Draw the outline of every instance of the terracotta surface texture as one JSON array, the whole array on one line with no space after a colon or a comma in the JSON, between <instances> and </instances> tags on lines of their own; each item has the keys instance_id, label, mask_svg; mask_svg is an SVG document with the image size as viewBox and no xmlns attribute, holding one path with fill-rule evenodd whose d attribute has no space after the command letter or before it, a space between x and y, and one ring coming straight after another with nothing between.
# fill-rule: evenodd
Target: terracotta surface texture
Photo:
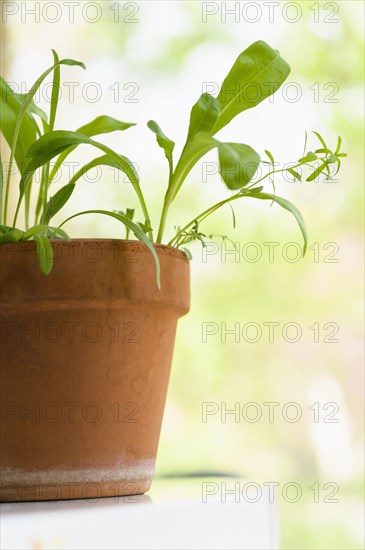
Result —
<instances>
[{"instance_id":1,"label":"terracotta surface texture","mask_svg":"<svg viewBox=\"0 0 365 550\"><path fill-rule=\"evenodd\" d=\"M0 245L0 312L1 334L0 369L1 395L1 428L0 435L1 501L13 501L87 498L140 494L148 490L152 479L165 402L178 318L188 312L190 300L189 281L189 261L181 251L162 245L156 245L161 267L161 291L157 287L153 257L144 244L137 241L80 239L71 241L52 241L55 263L49 276L42 275L38 265L33 242Z\"/></svg>"}]
</instances>

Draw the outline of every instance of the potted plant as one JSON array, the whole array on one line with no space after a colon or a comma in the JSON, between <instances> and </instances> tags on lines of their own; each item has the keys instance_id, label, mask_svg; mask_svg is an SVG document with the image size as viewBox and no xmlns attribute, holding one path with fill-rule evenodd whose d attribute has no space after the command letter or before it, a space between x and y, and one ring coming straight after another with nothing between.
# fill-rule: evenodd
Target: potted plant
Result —
<instances>
[{"instance_id":1,"label":"potted plant","mask_svg":"<svg viewBox=\"0 0 365 550\"><path fill-rule=\"evenodd\" d=\"M218 209L239 199L254 199L275 202L295 216L304 240L303 255L307 245L306 228L301 215L293 204L262 187L277 173L287 172L301 181L301 167L311 167L307 182L323 173L330 178L332 164L338 172L343 156L340 137L334 151L330 150L321 136L315 133L321 145L315 151L305 152L297 162L278 170L272 154L267 150L263 159L250 145L218 141L216 134L238 114L257 105L277 91L290 73L290 68L281 55L262 40L251 45L240 54L224 81L217 97L204 92L192 108L186 141L178 160L174 162L174 141L167 137L155 121L147 122L168 161L168 180L160 220L151 220L137 172L132 162L100 141L95 136L129 129L132 125L103 115L75 131L55 130L60 83L60 70L63 65L85 67L82 63L69 59L60 59L55 51L53 65L41 75L26 95L18 94L1 78L1 108L0 129L10 149L8 166L0 164L0 257L1 261L0 290L2 350L0 367L2 412L1 436L1 499L7 501L79 498L144 493L151 483L165 401L177 322L189 310L189 243L198 239L204 244L203 222ZM139 208L110 211L99 209L78 212L56 225L52 219L71 198L76 185L85 173L97 166L110 166L126 175L135 192ZM221 177L229 192L226 198L176 227L174 235L167 243L164 238L170 207L194 165L211 149L217 149ZM96 214L111 217L122 223L126 231L126 239L70 239L66 232L67 222L75 217ZM81 144L88 145L100 155L80 168L67 184L54 192L54 181L67 157ZM34 96L49 74L53 78L49 117L34 103ZM10 219L10 196L17 199ZM35 173L41 175L35 196ZM15 184L14 172L19 173L19 183Z\"/></svg>"}]
</instances>

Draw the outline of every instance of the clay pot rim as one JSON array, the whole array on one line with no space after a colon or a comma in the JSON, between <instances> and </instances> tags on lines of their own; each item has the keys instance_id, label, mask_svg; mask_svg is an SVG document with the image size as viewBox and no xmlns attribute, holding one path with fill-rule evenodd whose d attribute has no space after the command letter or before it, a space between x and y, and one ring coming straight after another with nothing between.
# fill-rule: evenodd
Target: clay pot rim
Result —
<instances>
[{"instance_id":1,"label":"clay pot rim","mask_svg":"<svg viewBox=\"0 0 365 550\"><path fill-rule=\"evenodd\" d=\"M51 245L62 246L68 246L79 243L82 244L101 243L99 244L108 243L116 244L126 250L151 254L150 251L144 243L136 239L101 238L71 238L70 240L60 239L50 239ZM189 262L189 259L183 250L167 245L159 243L153 243L153 245L159 255L166 255L180 259ZM18 248L22 249L22 248L30 246L35 246L35 241L30 240L28 241L22 241L0 244L0 247L3 246Z\"/></svg>"}]
</instances>

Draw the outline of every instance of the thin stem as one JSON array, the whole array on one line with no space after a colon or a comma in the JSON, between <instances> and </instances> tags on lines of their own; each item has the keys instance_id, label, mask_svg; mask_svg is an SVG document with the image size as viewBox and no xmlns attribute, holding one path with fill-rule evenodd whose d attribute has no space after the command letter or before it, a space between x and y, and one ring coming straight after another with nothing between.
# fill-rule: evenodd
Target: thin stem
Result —
<instances>
[{"instance_id":1,"label":"thin stem","mask_svg":"<svg viewBox=\"0 0 365 550\"><path fill-rule=\"evenodd\" d=\"M185 226L169 241L168 246L179 246L179 236L185 232L196 222L200 223L219 208L224 205L232 201L242 197L247 196L239 191L237 194L230 197L217 203L197 216ZM286 168L270 171L261 178L243 189L248 189L254 187L268 177L276 173L283 172L289 170ZM299 163L289 168L295 169L302 165Z\"/></svg>"}]
</instances>

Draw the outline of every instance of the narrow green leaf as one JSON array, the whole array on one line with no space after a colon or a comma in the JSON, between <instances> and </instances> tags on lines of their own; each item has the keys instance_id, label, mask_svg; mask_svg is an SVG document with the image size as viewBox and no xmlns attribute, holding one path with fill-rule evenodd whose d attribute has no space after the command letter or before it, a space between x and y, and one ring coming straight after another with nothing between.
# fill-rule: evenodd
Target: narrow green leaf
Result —
<instances>
[{"instance_id":1,"label":"narrow green leaf","mask_svg":"<svg viewBox=\"0 0 365 550\"><path fill-rule=\"evenodd\" d=\"M29 240L37 235L44 235L50 232L53 236L49 238L57 237L61 238L65 240L70 240L70 238L65 231L58 227L55 227L43 224L38 224L28 229L23 235L21 239L23 241Z\"/></svg>"},{"instance_id":2,"label":"narrow green leaf","mask_svg":"<svg viewBox=\"0 0 365 550\"><path fill-rule=\"evenodd\" d=\"M259 192L254 194L248 195L261 200L270 200L277 203L283 208L291 213L295 218L297 222L303 237L304 242L303 251L303 258L305 254L307 249L308 238L306 226L302 216L298 209L290 202L285 199L272 194Z\"/></svg>"},{"instance_id":3,"label":"narrow green leaf","mask_svg":"<svg viewBox=\"0 0 365 550\"><path fill-rule=\"evenodd\" d=\"M270 151L266 150L264 151L265 153L268 157L270 161L273 168L275 168L275 161L273 156Z\"/></svg>"},{"instance_id":4,"label":"narrow green leaf","mask_svg":"<svg viewBox=\"0 0 365 550\"><path fill-rule=\"evenodd\" d=\"M74 189L75 184L67 184L56 192L56 194L50 198L47 206L45 218L47 224L55 214L59 212L59 211L66 203L69 199Z\"/></svg>"},{"instance_id":5,"label":"narrow green leaf","mask_svg":"<svg viewBox=\"0 0 365 550\"><path fill-rule=\"evenodd\" d=\"M338 136L337 146L336 147L335 154L336 156L339 152L341 148L342 140L340 136Z\"/></svg>"},{"instance_id":6,"label":"narrow green leaf","mask_svg":"<svg viewBox=\"0 0 365 550\"><path fill-rule=\"evenodd\" d=\"M58 104L59 99L60 83L60 71L59 58L57 52L54 50L52 50L54 61L55 69L54 69L52 90L51 99L50 113L49 130L52 131L54 127Z\"/></svg>"},{"instance_id":7,"label":"narrow green leaf","mask_svg":"<svg viewBox=\"0 0 365 550\"><path fill-rule=\"evenodd\" d=\"M89 123L79 128L75 133L80 133L89 137L109 133L116 131L122 131L136 125L133 123L129 123L123 122L108 116L102 116L98 117ZM71 146L61 153L50 173L50 181L53 180L59 168L75 148L75 146Z\"/></svg>"},{"instance_id":8,"label":"narrow green leaf","mask_svg":"<svg viewBox=\"0 0 365 550\"><path fill-rule=\"evenodd\" d=\"M292 168L288 168L288 172L295 178L295 180L301 181L302 179L301 175L294 169Z\"/></svg>"},{"instance_id":9,"label":"narrow green leaf","mask_svg":"<svg viewBox=\"0 0 365 550\"><path fill-rule=\"evenodd\" d=\"M49 241L45 235L39 234L34 234L34 240L36 243L36 247L38 260L41 270L45 275L49 274L52 268L53 260L53 252L52 247Z\"/></svg>"},{"instance_id":10,"label":"narrow green leaf","mask_svg":"<svg viewBox=\"0 0 365 550\"><path fill-rule=\"evenodd\" d=\"M232 205L229 202L228 204L231 210L232 214L233 227L235 230L236 226L236 217L235 212Z\"/></svg>"},{"instance_id":11,"label":"narrow green leaf","mask_svg":"<svg viewBox=\"0 0 365 550\"><path fill-rule=\"evenodd\" d=\"M155 133L157 141L159 145L164 151L169 164L170 175L173 170L173 153L175 142L168 138L164 133L160 127L154 120L149 120L147 125L150 130Z\"/></svg>"},{"instance_id":12,"label":"narrow green leaf","mask_svg":"<svg viewBox=\"0 0 365 550\"><path fill-rule=\"evenodd\" d=\"M131 164L126 157L120 155L120 159L123 164L118 163L108 155L104 155L95 159L94 159L81 168L73 177L68 184L59 190L54 197L51 197L47 207L47 212L45 220L48 223L53 216L64 206L71 196L78 180L90 170L98 166L109 166L122 172L127 175L126 170L126 165L131 166Z\"/></svg>"},{"instance_id":13,"label":"narrow green leaf","mask_svg":"<svg viewBox=\"0 0 365 550\"><path fill-rule=\"evenodd\" d=\"M1 157L1 153L0 156L0 223L2 223L3 205L3 197L4 179L3 166Z\"/></svg>"},{"instance_id":14,"label":"narrow green leaf","mask_svg":"<svg viewBox=\"0 0 365 550\"><path fill-rule=\"evenodd\" d=\"M304 141L303 154L302 156L304 157L306 153L307 142L308 138L308 133L309 132L305 131L305 137Z\"/></svg>"},{"instance_id":15,"label":"narrow green leaf","mask_svg":"<svg viewBox=\"0 0 365 550\"><path fill-rule=\"evenodd\" d=\"M326 168L327 164L325 161L324 163L314 170L312 173L306 180L308 182L315 180L318 175Z\"/></svg>"},{"instance_id":16,"label":"narrow green leaf","mask_svg":"<svg viewBox=\"0 0 365 550\"><path fill-rule=\"evenodd\" d=\"M315 154L327 154L331 151L328 149L321 148L316 150L315 149Z\"/></svg>"},{"instance_id":17,"label":"narrow green leaf","mask_svg":"<svg viewBox=\"0 0 365 550\"><path fill-rule=\"evenodd\" d=\"M69 59L64 59L51 67L42 74L36 81L29 92L26 95L18 114L12 136L11 151L6 181L4 216L5 223L7 219L8 202L9 196L11 175L13 163L17 149L20 136L22 129L22 125L27 116L27 111L33 100L33 98L39 88L47 76L58 66L63 64L71 66L75 65L85 68L84 63ZM28 179L28 183L31 183L31 175ZM17 209L15 219L16 220L18 213L18 207ZM21 201L24 195L19 200ZM17 206L20 206L19 201ZM25 166L24 170L26 170Z\"/></svg>"},{"instance_id":18,"label":"narrow green leaf","mask_svg":"<svg viewBox=\"0 0 365 550\"><path fill-rule=\"evenodd\" d=\"M312 151L308 152L306 156L303 157L298 160L298 163L303 164L317 160L317 157Z\"/></svg>"},{"instance_id":19,"label":"narrow green leaf","mask_svg":"<svg viewBox=\"0 0 365 550\"><path fill-rule=\"evenodd\" d=\"M59 130L48 133L42 136L31 146L28 152L28 157L31 158L20 181L20 195L14 219L14 225L15 225L21 202L30 180L36 170L67 149L71 146L86 144L94 146L105 153L128 177L140 201L145 218L149 218L143 195L139 185L139 177L131 161L125 157L121 156L105 145L94 140L85 135L74 132L70 132Z\"/></svg>"},{"instance_id":20,"label":"narrow green leaf","mask_svg":"<svg viewBox=\"0 0 365 550\"><path fill-rule=\"evenodd\" d=\"M329 150L323 138L318 132L314 131L313 132L317 137L319 141L320 141L323 146L323 148L327 151Z\"/></svg>"},{"instance_id":21,"label":"narrow green leaf","mask_svg":"<svg viewBox=\"0 0 365 550\"><path fill-rule=\"evenodd\" d=\"M126 212L114 210L115 213L124 215L131 220L133 220L135 212L135 210L133 209L128 208L127 207ZM125 226L126 232L126 240L130 239L129 238L130 231L129 227Z\"/></svg>"}]
</instances>

